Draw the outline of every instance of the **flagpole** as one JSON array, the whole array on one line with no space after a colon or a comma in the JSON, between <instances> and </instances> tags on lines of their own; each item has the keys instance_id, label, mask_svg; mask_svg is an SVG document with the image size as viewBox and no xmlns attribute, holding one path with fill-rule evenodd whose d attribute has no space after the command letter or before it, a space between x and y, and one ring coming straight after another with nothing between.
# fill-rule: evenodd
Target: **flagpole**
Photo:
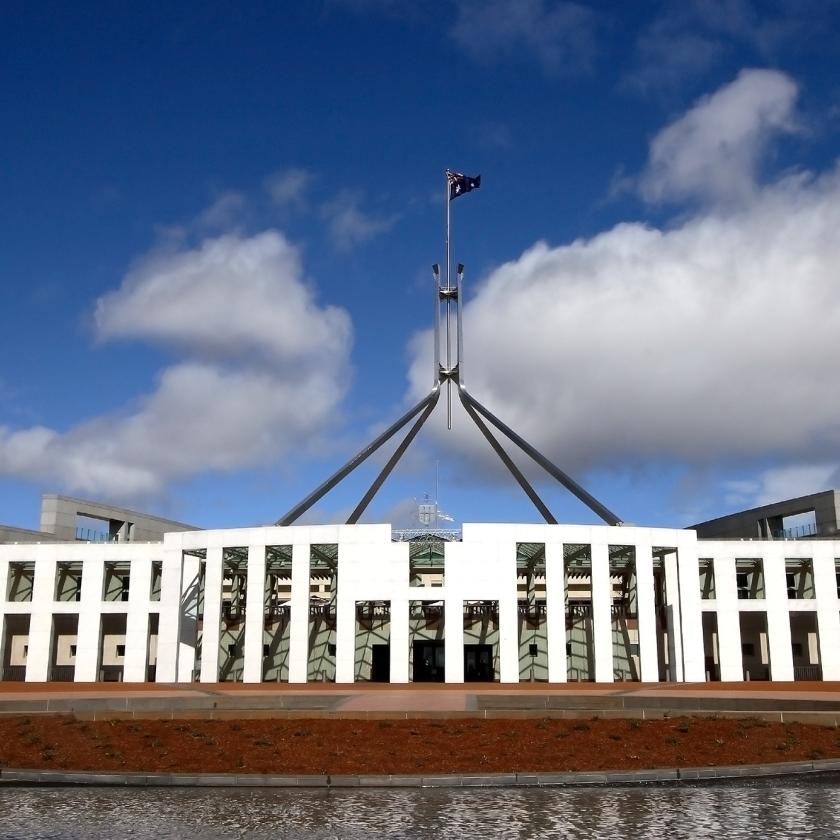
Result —
<instances>
[{"instance_id":1,"label":"flagpole","mask_svg":"<svg viewBox=\"0 0 840 840\"><path fill-rule=\"evenodd\" d=\"M448 170L445 175L446 230L445 234L446 288L447 293L451 290L451 210L450 183ZM447 294L446 299L446 365L447 371L451 371L451 342L450 319L450 296ZM452 427L451 416L451 379L447 377L447 426L450 431Z\"/></svg>"}]
</instances>

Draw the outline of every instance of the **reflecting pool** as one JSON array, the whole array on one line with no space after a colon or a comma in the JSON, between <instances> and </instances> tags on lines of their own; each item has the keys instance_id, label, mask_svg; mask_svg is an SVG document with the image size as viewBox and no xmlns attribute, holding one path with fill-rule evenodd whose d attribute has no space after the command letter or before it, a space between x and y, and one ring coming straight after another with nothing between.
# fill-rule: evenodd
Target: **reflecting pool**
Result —
<instances>
[{"instance_id":1,"label":"reflecting pool","mask_svg":"<svg viewBox=\"0 0 840 840\"><path fill-rule=\"evenodd\" d=\"M739 783L699 787L679 787L456 789L344 789L336 790L52 788L0 787L0 837L20 840L142 838L260 838L305 840L309 838L460 838L585 838L656 837L717 838L726 837L807 838L840 836L840 779L834 777L799 781Z\"/></svg>"}]
</instances>

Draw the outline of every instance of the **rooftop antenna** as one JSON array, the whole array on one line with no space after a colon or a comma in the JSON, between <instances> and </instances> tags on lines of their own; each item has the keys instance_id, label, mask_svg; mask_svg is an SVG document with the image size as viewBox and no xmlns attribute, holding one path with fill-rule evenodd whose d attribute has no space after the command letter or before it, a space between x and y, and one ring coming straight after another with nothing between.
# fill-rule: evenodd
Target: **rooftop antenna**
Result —
<instances>
[{"instance_id":1,"label":"rooftop antenna","mask_svg":"<svg viewBox=\"0 0 840 840\"><path fill-rule=\"evenodd\" d=\"M434 378L431 392L352 458L342 467L275 523L280 526L290 525L409 423L415 421L347 520L347 524L355 524L395 467L437 405L442 383L446 382L447 400L447 428L452 429L451 396L452 384L466 412L548 524L557 524L557 520L487 425L485 420L526 454L609 525L622 525L622 521L574 480L499 419L468 393L464 385L463 366L462 292L464 265L458 262L453 286L451 268L451 204L454 199L481 186L481 176L472 177L447 169L445 173L445 277L442 283L440 267L436 262L432 267L435 291L433 331L434 339ZM445 365L441 361L441 320L445 321ZM453 343L452 303L455 303L455 335ZM436 498L438 476L436 467Z\"/></svg>"}]
</instances>

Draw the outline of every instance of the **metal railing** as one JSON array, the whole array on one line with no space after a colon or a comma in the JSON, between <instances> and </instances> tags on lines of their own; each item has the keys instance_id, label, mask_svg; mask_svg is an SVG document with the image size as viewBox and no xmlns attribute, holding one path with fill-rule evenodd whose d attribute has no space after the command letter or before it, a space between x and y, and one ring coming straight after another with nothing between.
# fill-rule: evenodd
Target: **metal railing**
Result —
<instances>
[{"instance_id":1,"label":"metal railing","mask_svg":"<svg viewBox=\"0 0 840 840\"><path fill-rule=\"evenodd\" d=\"M63 666L54 666L49 669L49 682L73 682L75 678L75 665L67 665Z\"/></svg>"},{"instance_id":2,"label":"metal railing","mask_svg":"<svg viewBox=\"0 0 840 840\"><path fill-rule=\"evenodd\" d=\"M820 530L815 522L775 531L772 535L774 539L786 539L793 540L819 536Z\"/></svg>"}]
</instances>

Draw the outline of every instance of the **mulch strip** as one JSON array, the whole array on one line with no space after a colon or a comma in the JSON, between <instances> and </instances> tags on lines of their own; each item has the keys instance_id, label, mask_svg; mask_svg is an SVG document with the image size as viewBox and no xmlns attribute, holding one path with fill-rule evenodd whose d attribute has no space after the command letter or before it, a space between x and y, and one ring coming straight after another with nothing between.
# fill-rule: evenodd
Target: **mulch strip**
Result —
<instances>
[{"instance_id":1,"label":"mulch strip","mask_svg":"<svg viewBox=\"0 0 840 840\"><path fill-rule=\"evenodd\" d=\"M649 769L653 768L720 766L840 758L840 733L837 729L798 723L781 724L752 719L677 718L649 721L617 719L565 720L561 719L427 720L258 719L250 720L78 720L69 715L21 716L0 717L0 767L105 772L258 773L295 775L552 772Z\"/></svg>"}]
</instances>

